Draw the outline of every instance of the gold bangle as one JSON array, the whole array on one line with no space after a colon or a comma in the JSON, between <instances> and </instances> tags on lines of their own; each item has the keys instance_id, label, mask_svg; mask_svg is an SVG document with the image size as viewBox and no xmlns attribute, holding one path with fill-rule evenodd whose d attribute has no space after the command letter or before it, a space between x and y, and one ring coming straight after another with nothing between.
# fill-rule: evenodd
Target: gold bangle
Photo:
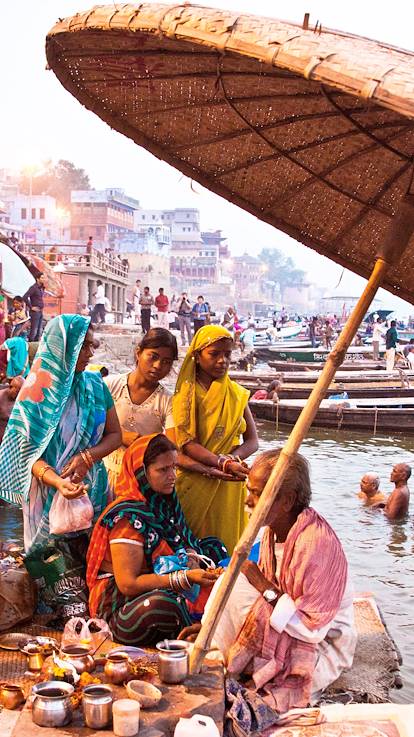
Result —
<instances>
[{"instance_id":1,"label":"gold bangle","mask_svg":"<svg viewBox=\"0 0 414 737\"><path fill-rule=\"evenodd\" d=\"M88 470L90 470L94 464L93 458L88 450L83 450L85 451L80 451L80 454Z\"/></svg>"},{"instance_id":2,"label":"gold bangle","mask_svg":"<svg viewBox=\"0 0 414 737\"><path fill-rule=\"evenodd\" d=\"M233 460L229 458L227 458L225 462L223 464L222 469L223 473L226 473L226 468L228 464L233 462Z\"/></svg>"},{"instance_id":3,"label":"gold bangle","mask_svg":"<svg viewBox=\"0 0 414 737\"><path fill-rule=\"evenodd\" d=\"M38 481L42 484L43 480L45 474L47 470L53 470L51 466L50 465L46 465L44 466L43 466L39 473L38 477Z\"/></svg>"},{"instance_id":4,"label":"gold bangle","mask_svg":"<svg viewBox=\"0 0 414 737\"><path fill-rule=\"evenodd\" d=\"M85 453L86 455L89 460L90 464L91 469L94 464L94 460L92 455L88 448L87 450L86 448Z\"/></svg>"}]
</instances>

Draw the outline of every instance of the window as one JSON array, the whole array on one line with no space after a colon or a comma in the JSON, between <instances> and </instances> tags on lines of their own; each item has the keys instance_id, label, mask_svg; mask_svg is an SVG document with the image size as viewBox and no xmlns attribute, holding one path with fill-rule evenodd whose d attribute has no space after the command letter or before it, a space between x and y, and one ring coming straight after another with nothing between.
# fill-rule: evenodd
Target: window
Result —
<instances>
[{"instance_id":1,"label":"window","mask_svg":"<svg viewBox=\"0 0 414 737\"><path fill-rule=\"evenodd\" d=\"M33 208L31 210L31 218L34 219L36 218L36 210L37 209Z\"/></svg>"},{"instance_id":2,"label":"window","mask_svg":"<svg viewBox=\"0 0 414 737\"><path fill-rule=\"evenodd\" d=\"M152 220L154 221L156 219L154 213L152 216Z\"/></svg>"},{"instance_id":3,"label":"window","mask_svg":"<svg viewBox=\"0 0 414 737\"><path fill-rule=\"evenodd\" d=\"M142 220L145 220L145 215L142 215Z\"/></svg>"},{"instance_id":4,"label":"window","mask_svg":"<svg viewBox=\"0 0 414 737\"><path fill-rule=\"evenodd\" d=\"M52 231L48 230L46 232L46 237L49 238L51 237L51 232Z\"/></svg>"},{"instance_id":5,"label":"window","mask_svg":"<svg viewBox=\"0 0 414 737\"><path fill-rule=\"evenodd\" d=\"M45 219L45 208L40 208L40 212L39 217L41 219Z\"/></svg>"},{"instance_id":6,"label":"window","mask_svg":"<svg viewBox=\"0 0 414 737\"><path fill-rule=\"evenodd\" d=\"M190 215L188 212L186 215L187 220L188 218L189 220Z\"/></svg>"},{"instance_id":7,"label":"window","mask_svg":"<svg viewBox=\"0 0 414 737\"><path fill-rule=\"evenodd\" d=\"M21 208L21 219L24 220L27 218L27 212L26 208Z\"/></svg>"},{"instance_id":8,"label":"window","mask_svg":"<svg viewBox=\"0 0 414 737\"><path fill-rule=\"evenodd\" d=\"M84 236L84 228L85 227L81 226L79 228L79 238L83 238Z\"/></svg>"}]
</instances>

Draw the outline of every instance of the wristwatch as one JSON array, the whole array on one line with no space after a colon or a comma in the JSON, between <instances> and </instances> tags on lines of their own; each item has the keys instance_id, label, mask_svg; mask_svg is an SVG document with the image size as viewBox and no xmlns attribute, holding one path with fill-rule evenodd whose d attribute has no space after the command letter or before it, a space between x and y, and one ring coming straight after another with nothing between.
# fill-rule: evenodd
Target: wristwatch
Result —
<instances>
[{"instance_id":1,"label":"wristwatch","mask_svg":"<svg viewBox=\"0 0 414 737\"><path fill-rule=\"evenodd\" d=\"M278 594L272 589L267 589L262 594L264 598L267 602L268 603L274 606L275 605L278 598Z\"/></svg>"}]
</instances>

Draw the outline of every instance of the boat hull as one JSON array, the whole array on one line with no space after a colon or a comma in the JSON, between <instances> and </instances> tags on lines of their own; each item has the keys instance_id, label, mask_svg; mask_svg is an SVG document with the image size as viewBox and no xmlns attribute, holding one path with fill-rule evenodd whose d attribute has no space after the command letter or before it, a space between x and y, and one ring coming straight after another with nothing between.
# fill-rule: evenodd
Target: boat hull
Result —
<instances>
[{"instance_id":1,"label":"boat hull","mask_svg":"<svg viewBox=\"0 0 414 737\"><path fill-rule=\"evenodd\" d=\"M414 436L414 409L370 408L349 409L338 407L332 408L319 408L312 423L312 426L337 430L349 430L367 432L371 434L382 432L402 433L405 435ZM270 401L261 401L249 400L249 406L254 416L258 419L267 420L292 427L299 417L302 407L289 405L282 402L276 404Z\"/></svg>"}]
</instances>

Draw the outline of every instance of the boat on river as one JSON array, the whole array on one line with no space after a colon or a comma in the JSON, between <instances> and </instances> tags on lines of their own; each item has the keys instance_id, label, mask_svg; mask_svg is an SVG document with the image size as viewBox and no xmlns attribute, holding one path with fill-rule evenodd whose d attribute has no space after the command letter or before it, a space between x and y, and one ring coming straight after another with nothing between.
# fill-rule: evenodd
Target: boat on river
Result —
<instances>
[{"instance_id":1,"label":"boat on river","mask_svg":"<svg viewBox=\"0 0 414 737\"><path fill-rule=\"evenodd\" d=\"M320 371L324 368L324 363L310 362L300 362L281 360L270 360L266 363L272 368L279 372L304 371ZM385 370L385 362L363 359L361 360L354 360L350 361L346 360L341 364L341 370L351 372L356 371L360 372L377 370L384 372Z\"/></svg>"},{"instance_id":2,"label":"boat on river","mask_svg":"<svg viewBox=\"0 0 414 737\"><path fill-rule=\"evenodd\" d=\"M323 364L327 359L331 351L324 348L290 348L288 347L281 349L275 346L270 345L265 348L258 348L256 352L262 358L264 350L268 356L267 360L296 362L305 363L319 363ZM345 356L344 363L359 362L367 360L372 360L372 347L359 346L350 346ZM384 357L385 353L384 350L380 350L380 358Z\"/></svg>"},{"instance_id":3,"label":"boat on river","mask_svg":"<svg viewBox=\"0 0 414 737\"><path fill-rule=\"evenodd\" d=\"M347 392L350 400L354 399L365 398L369 399L376 398L409 398L414 397L414 387L406 388L399 386L371 386L367 384L362 385L342 384L340 390L337 385L332 387L326 391L325 398L327 399L331 396L343 391ZM280 400L291 399L307 399L312 391L314 385L283 385L277 390L277 394ZM260 385L243 381L241 384L253 394L260 389L266 388L265 385Z\"/></svg>"},{"instance_id":4,"label":"boat on river","mask_svg":"<svg viewBox=\"0 0 414 737\"><path fill-rule=\"evenodd\" d=\"M256 383L258 389L260 384L265 386L275 379L282 378L285 383L306 384L306 385L313 384L317 381L320 375L320 371L316 370L303 371L290 370L290 366L288 371L264 371L256 370L252 371L232 370L229 373L231 379L243 384L245 381L251 383ZM370 369L358 371L345 369L336 372L334 381L330 385L333 389L339 383L378 386L388 386L390 387L402 385L401 376L397 370L390 373L383 370L374 370ZM404 370L403 375L404 379L409 382L414 382L414 372L406 370Z\"/></svg>"},{"instance_id":5,"label":"boat on river","mask_svg":"<svg viewBox=\"0 0 414 737\"><path fill-rule=\"evenodd\" d=\"M363 398L352 400L352 407L346 407L343 403L326 399L322 401L311 426L341 430L355 430L368 432L374 434L381 432L401 433L414 437L414 398L388 398ZM249 400L249 407L256 418L291 426L295 424L307 400L291 399L281 401L277 403L267 400Z\"/></svg>"}]
</instances>

